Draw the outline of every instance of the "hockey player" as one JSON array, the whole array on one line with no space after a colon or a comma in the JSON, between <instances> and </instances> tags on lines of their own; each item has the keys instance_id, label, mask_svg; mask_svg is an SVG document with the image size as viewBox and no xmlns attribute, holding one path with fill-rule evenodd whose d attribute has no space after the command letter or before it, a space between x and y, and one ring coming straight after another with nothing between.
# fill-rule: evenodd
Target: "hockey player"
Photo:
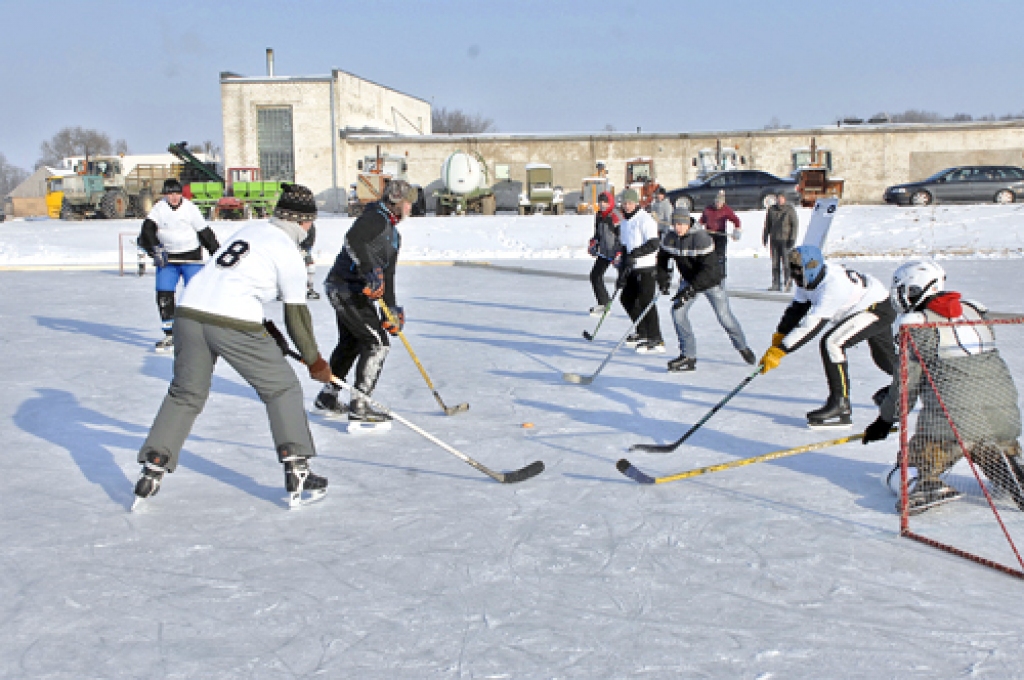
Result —
<instances>
[{"instance_id":1,"label":"hockey player","mask_svg":"<svg viewBox=\"0 0 1024 680\"><path fill-rule=\"evenodd\" d=\"M156 268L156 299L165 338L157 342L155 348L156 352L170 352L173 348L172 326L175 315L175 292L179 279L183 279L186 286L202 267L202 247L212 255L220 247L215 234L207 224L198 208L189 200L182 196L182 186L176 178L165 179L162 189L163 200L157 202L150 211L142 226L137 243L154 261Z\"/></svg>"},{"instance_id":2,"label":"hockey player","mask_svg":"<svg viewBox=\"0 0 1024 680\"><path fill-rule=\"evenodd\" d=\"M681 356L667 363L669 372L696 370L696 341L687 315L698 294L703 294L711 305L734 347L748 364L754 364L757 358L747 345L743 331L730 309L728 295L721 285L722 278L719 262L711 236L703 229L692 229L693 220L686 207L677 207L672 214L673 230L662 237L658 259L657 278L661 294L668 295L671 284L673 261L680 274L679 290L673 298L672 315L679 341Z\"/></svg>"},{"instance_id":3,"label":"hockey player","mask_svg":"<svg viewBox=\"0 0 1024 680\"><path fill-rule=\"evenodd\" d=\"M829 388L829 396L825 406L807 413L808 424L813 427L852 425L850 391L846 349L867 339L875 365L889 375L893 374L896 362L891 329L896 314L888 301L888 291L876 278L848 269L837 263L825 263L820 249L815 246L803 245L791 250L789 264L792 279L796 286L793 300L784 313L772 338L772 345L761 358L764 372L776 368L784 356L797 350L826 328L820 342L820 350Z\"/></svg>"},{"instance_id":4,"label":"hockey player","mask_svg":"<svg viewBox=\"0 0 1024 680\"><path fill-rule=\"evenodd\" d=\"M403 180L392 180L385 189L382 200L369 206L354 222L345 237L344 244L325 282L325 292L335 310L339 339L329 361L334 375L345 378L355 363L357 368L353 387L364 395L370 395L375 387L389 350L389 334L397 335L404 325L404 310L396 304L394 279L401 241L397 224L410 216L418 192ZM391 419L386 413L375 411L366 400L353 393L348 410L338 401L338 389L332 384L327 384L313 403L317 412L328 417L348 416L349 423L387 423ZM382 298L400 324L394 328L373 303Z\"/></svg>"},{"instance_id":5,"label":"hockey player","mask_svg":"<svg viewBox=\"0 0 1024 680\"><path fill-rule=\"evenodd\" d=\"M906 407L911 410L920 397L922 408L916 419L916 431L910 439L907 459L911 476L908 509L913 514L961 495L940 479L964 454L956 438L957 433L973 460L992 482L1009 492L1017 505L1024 511L1024 476L1019 439L1022 430L1017 391L1008 368L997 348L991 326L970 324L985 318L987 310L978 303L961 300L960 293L944 290L945 271L932 261L910 261L894 272L890 294L891 303L898 314L897 326L926 323L963 324L910 330L915 347L907 348ZM899 419L900 379L896 376L881 401L879 417L864 430L863 444L884 440ZM887 475L890 488L895 488L900 474L899 464ZM933 380L924 375L925 368Z\"/></svg>"},{"instance_id":6,"label":"hockey player","mask_svg":"<svg viewBox=\"0 0 1024 680\"><path fill-rule=\"evenodd\" d=\"M624 220L620 228L620 234L624 253L621 261L618 285L622 290L620 301L632 320L637 324L636 332L628 338L626 344L636 348L637 353L665 353L665 346L661 335L657 308L653 305L645 316L640 318L657 293L656 270L659 242L657 224L650 214L640 207L638 191L626 188L622 195L622 208Z\"/></svg>"},{"instance_id":7,"label":"hockey player","mask_svg":"<svg viewBox=\"0 0 1024 680\"><path fill-rule=\"evenodd\" d=\"M297 248L316 216L315 198L305 186L285 184L270 221L250 223L235 234L193 278L176 309L174 375L166 396L137 458L144 466L134 492L140 500L157 494L164 475L176 469L180 450L208 396L215 363L221 356L254 388L265 405L277 455L284 468L290 506L324 495L328 480L309 471L308 459L316 454L304 409L301 385L275 341L266 332L263 325L263 302L282 297L286 327L313 379L328 383L332 377L330 367L319 354L305 297L305 275L302 258Z\"/></svg>"},{"instance_id":8,"label":"hockey player","mask_svg":"<svg viewBox=\"0 0 1024 680\"><path fill-rule=\"evenodd\" d=\"M598 199L598 210L595 216L594 236L589 242L588 253L596 259L589 276L598 305L590 309L591 315L598 316L602 315L610 303L611 299L604 281L604 276L609 266L620 254L621 248L619 218L614 209L614 198L610 192L602 192Z\"/></svg>"},{"instance_id":9,"label":"hockey player","mask_svg":"<svg viewBox=\"0 0 1024 680\"><path fill-rule=\"evenodd\" d=\"M311 225L306 238L299 245L300 251L302 252L307 274L307 292L306 296L308 300L319 300L320 296L314 288L313 284L316 268L314 259L312 255L312 249L315 242L316 234L315 225Z\"/></svg>"}]
</instances>

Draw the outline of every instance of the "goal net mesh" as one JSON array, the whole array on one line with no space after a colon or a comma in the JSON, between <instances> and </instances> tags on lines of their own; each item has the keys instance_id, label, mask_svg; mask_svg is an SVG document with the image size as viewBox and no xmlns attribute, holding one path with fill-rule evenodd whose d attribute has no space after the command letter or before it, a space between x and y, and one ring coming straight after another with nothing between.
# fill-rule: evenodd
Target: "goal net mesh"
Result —
<instances>
[{"instance_id":1,"label":"goal net mesh","mask_svg":"<svg viewBox=\"0 0 1024 680\"><path fill-rule=\"evenodd\" d=\"M899 465L888 485L898 492L897 509L901 516L901 534L1024 579L1024 462L1021 455L1021 397L1017 387L1024 375L1024 318L964 322L925 323L901 326L899 336L899 386L900 446Z\"/></svg>"}]
</instances>

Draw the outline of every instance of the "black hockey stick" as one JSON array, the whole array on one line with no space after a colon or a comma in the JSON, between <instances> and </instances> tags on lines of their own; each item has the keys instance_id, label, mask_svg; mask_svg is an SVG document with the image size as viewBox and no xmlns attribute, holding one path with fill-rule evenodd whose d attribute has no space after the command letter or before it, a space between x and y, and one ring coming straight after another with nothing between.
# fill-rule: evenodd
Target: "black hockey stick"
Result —
<instances>
[{"instance_id":1,"label":"black hockey stick","mask_svg":"<svg viewBox=\"0 0 1024 680\"><path fill-rule=\"evenodd\" d=\"M667 453L675 450L682 444L695 432L701 427L723 406L750 383L754 378L762 372L763 367L759 364L756 370L748 376L721 400L680 438L673 443L664 445L644 444L635 444L630 447L629 451L642 451L652 453Z\"/></svg>"},{"instance_id":2,"label":"black hockey stick","mask_svg":"<svg viewBox=\"0 0 1024 680\"><path fill-rule=\"evenodd\" d=\"M592 334L585 330L584 330L582 334L585 339L592 342L596 336L603 322L608 315L618 294L622 287L616 287L612 297L606 305L604 311L597 324Z\"/></svg>"},{"instance_id":3,"label":"black hockey stick","mask_svg":"<svg viewBox=\"0 0 1024 680\"><path fill-rule=\"evenodd\" d=\"M441 407L445 414L450 416L469 410L469 403L460 403L453 407L446 406L402 331L398 330L398 335L431 391L436 400ZM399 328L399 324L385 302L381 299L379 302L380 306L388 320L394 327Z\"/></svg>"},{"instance_id":4,"label":"black hockey stick","mask_svg":"<svg viewBox=\"0 0 1024 680\"><path fill-rule=\"evenodd\" d=\"M568 372L563 374L563 380L570 383L590 385L607 364L615 353L625 342L628 337L636 328L640 322L655 305L659 297L657 292L651 301L640 316L633 323L622 337L616 346L612 349L598 368L591 376L581 376L580 374Z\"/></svg>"},{"instance_id":5,"label":"black hockey stick","mask_svg":"<svg viewBox=\"0 0 1024 680\"><path fill-rule=\"evenodd\" d=\"M524 481L538 475L545 470L543 461L536 461L520 469L511 472L501 473L494 471L427 432L371 398L350 386L338 377L332 376L332 383L365 400L372 405L386 413L400 423L496 481L507 484ZM267 331L275 340L285 355L301 362L301 356L291 348L284 336L272 321L264 319L264 325Z\"/></svg>"}]
</instances>

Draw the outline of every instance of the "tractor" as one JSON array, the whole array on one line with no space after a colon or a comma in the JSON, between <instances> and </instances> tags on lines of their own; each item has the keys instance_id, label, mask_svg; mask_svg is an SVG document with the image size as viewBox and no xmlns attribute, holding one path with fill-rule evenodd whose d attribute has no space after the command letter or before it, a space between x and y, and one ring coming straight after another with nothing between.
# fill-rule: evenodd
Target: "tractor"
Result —
<instances>
[{"instance_id":1,"label":"tractor","mask_svg":"<svg viewBox=\"0 0 1024 680\"><path fill-rule=\"evenodd\" d=\"M526 175L525 190L519 197L518 214L520 215L548 213L558 215L564 214L564 200L562 188L557 186L553 186L553 173L551 165L540 163L530 163L525 166Z\"/></svg>"},{"instance_id":2,"label":"tractor","mask_svg":"<svg viewBox=\"0 0 1024 680\"><path fill-rule=\"evenodd\" d=\"M364 210L366 206L381 199L384 189L393 178L408 181L407 173L408 165L406 158L398 155L382 154L378 145L375 156L368 156L363 160L357 162L358 173L356 182L350 185L347 210L349 217L358 217ZM426 207L424 191L419 185L412 185L417 191L417 199L413 206L412 216L422 216L426 214Z\"/></svg>"},{"instance_id":3,"label":"tractor","mask_svg":"<svg viewBox=\"0 0 1024 680\"><path fill-rule=\"evenodd\" d=\"M576 214L596 214L599 195L605 192L609 192L614 196L615 189L608 177L606 162L598 160L596 164L596 175L582 179L582 186L581 197L576 206Z\"/></svg>"}]
</instances>

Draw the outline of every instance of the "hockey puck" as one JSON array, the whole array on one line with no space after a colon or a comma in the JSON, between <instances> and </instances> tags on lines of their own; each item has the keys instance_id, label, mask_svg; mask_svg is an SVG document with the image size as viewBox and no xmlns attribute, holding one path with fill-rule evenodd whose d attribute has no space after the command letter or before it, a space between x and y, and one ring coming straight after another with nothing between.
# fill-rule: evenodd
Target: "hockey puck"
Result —
<instances>
[{"instance_id":1,"label":"hockey puck","mask_svg":"<svg viewBox=\"0 0 1024 680\"><path fill-rule=\"evenodd\" d=\"M534 424L531 422L523 422L521 426L522 428L527 429L534 428Z\"/></svg>"}]
</instances>

